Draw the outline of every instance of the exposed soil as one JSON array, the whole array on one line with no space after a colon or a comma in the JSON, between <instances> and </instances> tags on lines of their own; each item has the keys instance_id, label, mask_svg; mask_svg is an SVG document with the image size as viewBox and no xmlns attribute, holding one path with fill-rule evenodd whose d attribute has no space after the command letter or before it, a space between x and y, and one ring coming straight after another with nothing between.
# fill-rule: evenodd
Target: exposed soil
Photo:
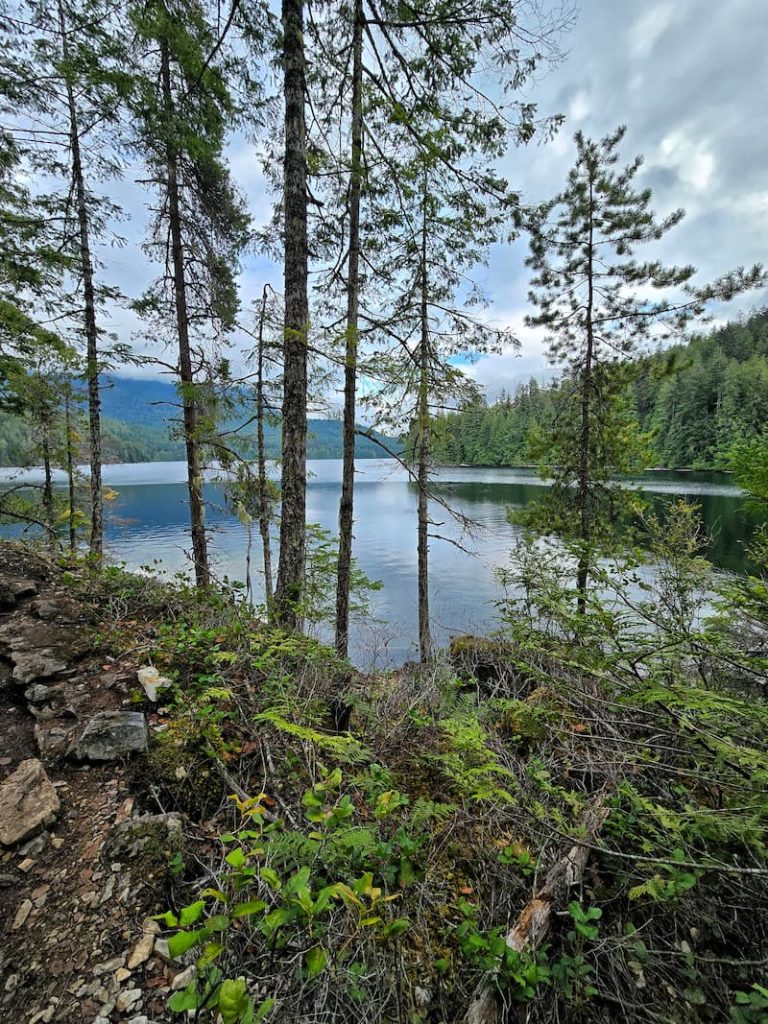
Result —
<instances>
[{"instance_id":1,"label":"exposed soil","mask_svg":"<svg viewBox=\"0 0 768 1024\"><path fill-rule=\"evenodd\" d=\"M93 644L93 611L73 601L54 567L8 544L0 546L0 599L7 610L0 615L0 787L22 762L35 757L41 761L62 805L55 821L10 848L0 848L0 1020L21 1024L129 1022L143 1024L168 1020L165 1008L170 983L179 970L169 963L148 914L164 909L162 887L156 880L133 878L130 864L109 859L109 839L116 825L135 820L144 809L130 791L128 758L97 764L78 764L67 757L68 745L95 713L128 706L138 666L122 662L117 670ZM19 684L19 666L48 650L49 663L41 678ZM65 667L46 676L47 670L63 663Z\"/></svg>"}]
</instances>

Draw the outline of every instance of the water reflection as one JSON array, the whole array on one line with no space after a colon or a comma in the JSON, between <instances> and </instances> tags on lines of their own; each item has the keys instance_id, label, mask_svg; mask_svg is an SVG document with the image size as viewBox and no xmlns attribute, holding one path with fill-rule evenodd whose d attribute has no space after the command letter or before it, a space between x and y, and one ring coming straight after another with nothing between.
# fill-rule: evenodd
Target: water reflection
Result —
<instances>
[{"instance_id":1,"label":"water reflection","mask_svg":"<svg viewBox=\"0 0 768 1024\"><path fill-rule=\"evenodd\" d=\"M508 521L508 508L520 507L541 496L543 485L534 471L454 467L440 471L434 493L475 525L469 534L437 503L432 508L437 532L461 543L467 551L437 540L431 543L431 606L438 642L458 632L487 630L496 624L495 603L500 597L494 570L507 564L518 530ZM402 662L415 654L416 626L416 491L407 474L389 460L367 460L358 462L354 553L366 575L383 582L383 589L375 596L374 619L354 626L351 637L352 656L359 665ZM133 569L146 565L170 573L189 568L185 468L183 463L153 463L128 466L105 466L105 482L119 493L107 510L107 542L110 555ZM679 473L648 473L640 482L651 509L658 512L675 497L684 497L700 506L705 531L712 537L707 553L717 567L735 572L745 568L745 548L756 524L739 491L725 474ZM212 481L205 486L215 573L242 581L245 570L246 533L241 523L227 511L221 487ZM337 525L340 465L336 459L312 462L308 490L308 519L335 533ZM255 530L252 581L255 594L260 594L258 535Z\"/></svg>"}]
</instances>

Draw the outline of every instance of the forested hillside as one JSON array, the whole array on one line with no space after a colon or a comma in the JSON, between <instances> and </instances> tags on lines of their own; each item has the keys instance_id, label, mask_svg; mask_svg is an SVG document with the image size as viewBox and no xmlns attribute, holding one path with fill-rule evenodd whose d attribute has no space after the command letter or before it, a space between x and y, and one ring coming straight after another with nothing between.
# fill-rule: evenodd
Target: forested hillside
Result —
<instances>
[{"instance_id":1,"label":"forested hillside","mask_svg":"<svg viewBox=\"0 0 768 1024\"><path fill-rule=\"evenodd\" d=\"M102 444L105 463L118 463L180 460L184 458L184 443L173 424L179 417L177 394L172 383L164 381L112 378L102 390ZM0 410L0 466L23 466L39 462L39 439L27 420L10 412ZM313 459L340 458L342 453L341 421L332 419L309 420L308 443L308 457ZM280 425L274 421L264 424L266 453L268 458L279 459L281 442ZM358 436L356 443L356 458L386 458L386 452L374 441ZM226 428L233 429L246 421L249 415L244 395L243 407L239 414L231 416ZM250 428L241 433L250 439L243 442L244 454L252 447L254 429ZM82 422L79 433L84 443L87 439L87 426ZM389 440L386 446L396 448L398 443ZM84 449L80 459L87 461L87 454Z\"/></svg>"},{"instance_id":2,"label":"forested hillside","mask_svg":"<svg viewBox=\"0 0 768 1024\"><path fill-rule=\"evenodd\" d=\"M633 408L640 427L647 436L654 464L672 468L725 468L728 452L736 441L754 437L768 422L768 311L763 311L742 322L733 323L635 362L626 398ZM520 386L514 396L504 395L492 406L479 401L461 412L442 417L435 432L436 458L442 463L497 466L526 464L532 461L530 442L537 430L546 426L554 414L558 383L543 387L534 380Z\"/></svg>"}]
</instances>

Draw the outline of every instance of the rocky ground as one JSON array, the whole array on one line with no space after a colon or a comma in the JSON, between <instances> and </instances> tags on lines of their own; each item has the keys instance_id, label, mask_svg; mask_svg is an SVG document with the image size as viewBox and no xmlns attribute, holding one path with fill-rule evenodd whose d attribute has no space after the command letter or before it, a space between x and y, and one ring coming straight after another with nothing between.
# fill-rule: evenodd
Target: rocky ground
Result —
<instances>
[{"instance_id":1,"label":"rocky ground","mask_svg":"<svg viewBox=\"0 0 768 1024\"><path fill-rule=\"evenodd\" d=\"M182 836L179 817L143 806L130 789L130 760L147 748L148 727L144 714L131 708L130 695L137 687L137 663L111 661L99 652L94 611L74 600L49 564L6 545L0 547L0 908L0 1020L22 1024L44 1022L149 1024L169 1019L165 1006L169 990L184 980L168 957L156 923L148 916L164 909L164 872Z\"/></svg>"}]
</instances>

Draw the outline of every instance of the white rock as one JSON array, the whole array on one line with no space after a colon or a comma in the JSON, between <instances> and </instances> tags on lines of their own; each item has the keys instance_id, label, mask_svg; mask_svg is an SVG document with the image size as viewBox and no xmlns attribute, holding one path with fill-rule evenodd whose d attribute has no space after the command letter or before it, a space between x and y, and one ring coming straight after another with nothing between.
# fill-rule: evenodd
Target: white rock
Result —
<instances>
[{"instance_id":1,"label":"white rock","mask_svg":"<svg viewBox=\"0 0 768 1024\"><path fill-rule=\"evenodd\" d=\"M11 930L16 930L23 926L28 918L33 907L32 903L29 899L25 899L20 905L11 926Z\"/></svg>"},{"instance_id":2,"label":"white rock","mask_svg":"<svg viewBox=\"0 0 768 1024\"><path fill-rule=\"evenodd\" d=\"M148 960L152 953L156 935L159 930L159 926L158 922L150 920L145 920L143 927L143 935L134 948L128 960L127 964L128 970L133 970Z\"/></svg>"},{"instance_id":3,"label":"white rock","mask_svg":"<svg viewBox=\"0 0 768 1024\"><path fill-rule=\"evenodd\" d=\"M148 665L139 669L137 673L138 681L142 686L149 701L155 703L158 699L158 690L170 687L170 679L160 675L159 671L154 666Z\"/></svg>"}]
</instances>

